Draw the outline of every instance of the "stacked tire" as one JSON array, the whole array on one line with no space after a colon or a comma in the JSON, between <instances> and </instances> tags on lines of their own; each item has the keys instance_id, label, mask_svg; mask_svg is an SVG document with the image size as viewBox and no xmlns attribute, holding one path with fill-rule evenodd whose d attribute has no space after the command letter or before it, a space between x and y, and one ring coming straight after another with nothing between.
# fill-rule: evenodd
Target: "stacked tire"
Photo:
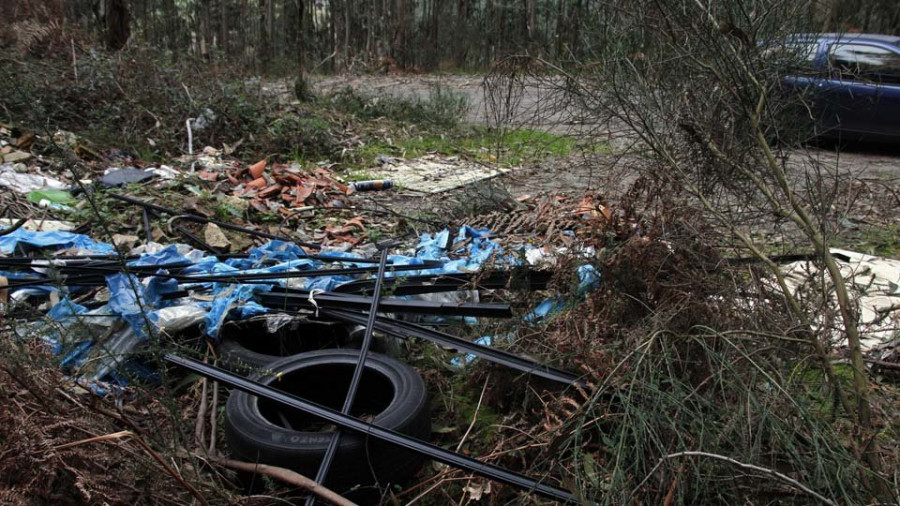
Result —
<instances>
[{"instance_id":1,"label":"stacked tire","mask_svg":"<svg viewBox=\"0 0 900 506\"><path fill-rule=\"evenodd\" d=\"M334 426L328 426L308 415L240 391L231 392L226 405L225 438L232 453L237 459L288 468L313 478L336 431ZM257 370L252 379L307 400L339 411L343 405L359 355L356 349L329 349L309 351L275 360L225 339L220 350L220 356L237 359ZM429 404L424 381L415 369L393 358L369 351L351 415L376 425L426 441L431 434ZM403 482L416 474L425 461L416 454L377 440L344 431L325 485L339 493L377 491L390 484Z\"/></svg>"}]
</instances>

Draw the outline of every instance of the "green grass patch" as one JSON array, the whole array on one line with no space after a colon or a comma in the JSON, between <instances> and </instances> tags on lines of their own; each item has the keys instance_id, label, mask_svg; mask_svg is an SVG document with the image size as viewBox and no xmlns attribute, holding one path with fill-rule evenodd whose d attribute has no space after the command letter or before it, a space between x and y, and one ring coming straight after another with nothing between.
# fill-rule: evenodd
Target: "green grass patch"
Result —
<instances>
[{"instance_id":1,"label":"green grass patch","mask_svg":"<svg viewBox=\"0 0 900 506\"><path fill-rule=\"evenodd\" d=\"M858 229L852 230L837 237L836 246L876 256L895 258L900 258L900 226L890 224L878 226L860 225Z\"/></svg>"},{"instance_id":2,"label":"green grass patch","mask_svg":"<svg viewBox=\"0 0 900 506\"><path fill-rule=\"evenodd\" d=\"M448 156L459 156L479 162L510 166L538 162L548 158L561 158L569 155L578 148L584 148L598 152L610 152L609 146L603 143L597 143L587 146L579 146L579 142L575 138L536 130L524 129L501 133L484 127L473 127L448 133L426 133L392 141L380 140L370 143L356 150L353 154L355 164L361 167L370 167L379 155L385 155L410 159L420 157L427 154L438 154Z\"/></svg>"}]
</instances>

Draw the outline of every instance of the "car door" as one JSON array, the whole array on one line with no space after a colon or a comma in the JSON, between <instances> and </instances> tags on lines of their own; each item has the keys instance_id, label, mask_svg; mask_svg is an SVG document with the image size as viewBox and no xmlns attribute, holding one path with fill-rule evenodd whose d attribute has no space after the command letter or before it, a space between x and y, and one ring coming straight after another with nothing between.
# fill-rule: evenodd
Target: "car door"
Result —
<instances>
[{"instance_id":1,"label":"car door","mask_svg":"<svg viewBox=\"0 0 900 506\"><path fill-rule=\"evenodd\" d=\"M888 45L858 41L837 41L830 44L827 54L828 76L818 83L824 107L823 125L835 125L841 133L858 134L864 138L868 135L900 135L900 51Z\"/></svg>"},{"instance_id":2,"label":"car door","mask_svg":"<svg viewBox=\"0 0 900 506\"><path fill-rule=\"evenodd\" d=\"M781 89L790 105L782 111L783 116L780 121L780 136L787 132L795 132L804 140L822 133L821 119L824 115L817 94L823 80L827 77L824 51L828 46L818 39L807 39L805 40L789 40L766 50L766 56L773 67L784 75L780 80Z\"/></svg>"}]
</instances>

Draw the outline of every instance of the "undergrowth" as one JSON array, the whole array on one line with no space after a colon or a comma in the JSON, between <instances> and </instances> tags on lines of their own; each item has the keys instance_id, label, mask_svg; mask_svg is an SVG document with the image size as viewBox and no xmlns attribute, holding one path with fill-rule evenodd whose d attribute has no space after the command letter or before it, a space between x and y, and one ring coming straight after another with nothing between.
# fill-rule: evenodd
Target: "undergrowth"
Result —
<instances>
[{"instance_id":1,"label":"undergrowth","mask_svg":"<svg viewBox=\"0 0 900 506\"><path fill-rule=\"evenodd\" d=\"M433 85L426 96L406 96L386 94L371 94L358 91L348 87L333 93L322 99L327 104L339 111L353 115L359 119L368 120L383 118L394 121L447 128L452 128L458 125L465 116L469 108L468 100L464 94L438 85Z\"/></svg>"},{"instance_id":2,"label":"undergrowth","mask_svg":"<svg viewBox=\"0 0 900 506\"><path fill-rule=\"evenodd\" d=\"M312 158L332 156L337 150L337 121L312 106L286 108L265 94L259 80L246 75L240 68L187 59L174 62L156 52L137 47L113 55L96 49L78 52L76 62L78 74L76 80L71 59L52 55L31 59L0 58L0 85L5 91L0 98L0 117L38 132L72 131L100 149L113 148L128 151L146 160L166 161L188 151L186 120L193 118L193 147L197 152L205 145L235 147L238 154L249 157L270 155L285 156L293 152Z\"/></svg>"}]
</instances>

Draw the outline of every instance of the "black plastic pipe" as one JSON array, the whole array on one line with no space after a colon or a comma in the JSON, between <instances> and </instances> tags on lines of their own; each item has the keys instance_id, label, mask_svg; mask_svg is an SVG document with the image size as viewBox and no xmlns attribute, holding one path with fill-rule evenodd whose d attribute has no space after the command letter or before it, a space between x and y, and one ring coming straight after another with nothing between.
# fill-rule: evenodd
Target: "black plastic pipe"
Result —
<instances>
[{"instance_id":1,"label":"black plastic pipe","mask_svg":"<svg viewBox=\"0 0 900 506\"><path fill-rule=\"evenodd\" d=\"M379 268L376 278L374 290L358 359L341 411L345 415L350 415L365 367L365 362L371 345L375 320L381 295L381 289L384 278L388 252L388 247L383 247L381 254ZM324 484L341 439L342 431L338 430L331 440L315 477L317 483ZM310 494L305 502L306 506L313 506L316 500L314 495Z\"/></svg>"},{"instance_id":2,"label":"black plastic pipe","mask_svg":"<svg viewBox=\"0 0 900 506\"><path fill-rule=\"evenodd\" d=\"M408 322L403 322L392 318L378 316L375 323L375 329L383 333L402 338L418 338L482 358L498 364L536 376L567 384L576 385L584 387L585 385L576 375L560 369L542 364L527 358L516 355L506 351L474 343L446 333L441 332ZM325 309L320 314L352 323L362 323L366 317L357 312Z\"/></svg>"}]
</instances>

